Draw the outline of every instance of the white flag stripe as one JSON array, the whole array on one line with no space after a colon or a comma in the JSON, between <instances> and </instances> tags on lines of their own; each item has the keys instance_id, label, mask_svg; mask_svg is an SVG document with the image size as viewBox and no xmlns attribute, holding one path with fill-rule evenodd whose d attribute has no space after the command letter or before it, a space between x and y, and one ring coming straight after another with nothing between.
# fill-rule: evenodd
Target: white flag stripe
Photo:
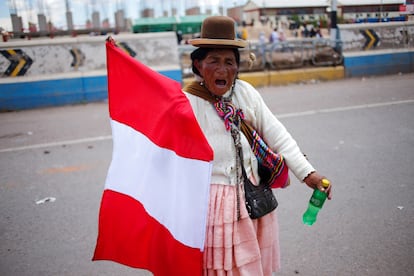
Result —
<instances>
[{"instance_id":1,"label":"white flag stripe","mask_svg":"<svg viewBox=\"0 0 414 276\"><path fill-rule=\"evenodd\" d=\"M149 214L168 229L175 239L190 247L204 249L204 241L198 237L205 237L205 230L212 163L208 162L180 157L175 152L158 146L151 142L146 136L130 127L112 119L111 123L113 136L113 155L106 182L105 188L125 194L134 198L141 203Z\"/></svg>"}]
</instances>

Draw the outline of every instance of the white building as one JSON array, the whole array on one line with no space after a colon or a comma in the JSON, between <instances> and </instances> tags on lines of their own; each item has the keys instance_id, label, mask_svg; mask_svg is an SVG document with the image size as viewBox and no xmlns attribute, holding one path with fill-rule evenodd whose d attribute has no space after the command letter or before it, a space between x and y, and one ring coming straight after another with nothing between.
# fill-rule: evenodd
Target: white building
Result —
<instances>
[{"instance_id":1,"label":"white building","mask_svg":"<svg viewBox=\"0 0 414 276\"><path fill-rule=\"evenodd\" d=\"M399 8L407 2L403 0L338 0L338 15L342 17L345 22L354 21L360 22L361 21L387 21L394 20L400 17L402 13Z\"/></svg>"},{"instance_id":2,"label":"white building","mask_svg":"<svg viewBox=\"0 0 414 276\"><path fill-rule=\"evenodd\" d=\"M302 22L309 22L323 20L330 20L331 0L249 0L243 8L243 20L247 22L270 22L274 24L281 22L289 22L294 18ZM402 13L399 8L407 2L404 0L337 0L337 15L343 20L347 22L353 22L359 20L370 20L375 21L375 17L379 20L385 21L385 19L398 18Z\"/></svg>"}]
</instances>

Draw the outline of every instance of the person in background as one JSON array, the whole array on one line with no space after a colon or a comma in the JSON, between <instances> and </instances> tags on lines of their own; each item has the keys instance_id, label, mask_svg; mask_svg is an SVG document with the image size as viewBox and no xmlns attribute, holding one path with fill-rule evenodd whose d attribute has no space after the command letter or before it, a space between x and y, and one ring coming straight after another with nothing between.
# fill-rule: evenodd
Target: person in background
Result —
<instances>
[{"instance_id":1,"label":"person in background","mask_svg":"<svg viewBox=\"0 0 414 276\"><path fill-rule=\"evenodd\" d=\"M192 69L195 75L195 81L182 88L192 107L197 120L214 153L207 220L205 248L203 254L203 275L269 276L280 268L280 259L277 212L273 211L257 219L251 219L244 203L245 199L241 171L245 170L247 177L255 184L259 183L258 162L245 136L241 133L237 122L241 117L255 128L272 149L284 157L287 165L293 174L310 188L323 190L332 198L331 186L325 189L322 186L323 176L317 172L302 153L296 142L284 126L272 113L257 90L247 82L238 79L240 56L239 49L246 47L247 42L236 38L234 20L226 16L212 16L206 18L202 24L201 37L189 41L196 49L191 53ZM237 153L233 134L239 137L243 153L241 158ZM215 98L217 105L208 100L200 95ZM220 115L218 111L227 111ZM220 106L226 107L221 110Z\"/></svg>"},{"instance_id":2,"label":"person in background","mask_svg":"<svg viewBox=\"0 0 414 276\"><path fill-rule=\"evenodd\" d=\"M316 38L323 38L323 36L321 32L321 29L319 28L316 29L316 35L315 33Z\"/></svg>"},{"instance_id":3,"label":"person in background","mask_svg":"<svg viewBox=\"0 0 414 276\"><path fill-rule=\"evenodd\" d=\"M310 38L316 37L317 32L316 31L314 27L315 26L312 26L310 32L309 36L312 37Z\"/></svg>"},{"instance_id":4,"label":"person in background","mask_svg":"<svg viewBox=\"0 0 414 276\"><path fill-rule=\"evenodd\" d=\"M181 42L183 39L182 31L181 30L177 30L179 31L176 31L177 43L179 45L181 45Z\"/></svg>"},{"instance_id":5,"label":"person in background","mask_svg":"<svg viewBox=\"0 0 414 276\"><path fill-rule=\"evenodd\" d=\"M306 37L305 38L309 37L309 30L306 24L303 24L302 27L302 37Z\"/></svg>"},{"instance_id":6,"label":"person in background","mask_svg":"<svg viewBox=\"0 0 414 276\"><path fill-rule=\"evenodd\" d=\"M271 46L272 52L276 50L279 46L280 38L279 33L277 28L274 28L272 32L271 31L270 39L269 39L272 44L272 48Z\"/></svg>"},{"instance_id":7,"label":"person in background","mask_svg":"<svg viewBox=\"0 0 414 276\"><path fill-rule=\"evenodd\" d=\"M243 25L241 32L241 39L246 40L248 39L248 32L246 24L247 25L243 20L242 27Z\"/></svg>"},{"instance_id":8,"label":"person in background","mask_svg":"<svg viewBox=\"0 0 414 276\"><path fill-rule=\"evenodd\" d=\"M266 49L267 41L266 36L264 31L261 31L259 34L258 45L259 53L261 57L262 63L262 68L265 68L267 62L266 53Z\"/></svg>"},{"instance_id":9,"label":"person in background","mask_svg":"<svg viewBox=\"0 0 414 276\"><path fill-rule=\"evenodd\" d=\"M281 45L281 50L283 53L286 49L286 46L284 42L286 41L286 38L285 33L283 29L282 28L279 32L279 41Z\"/></svg>"}]
</instances>

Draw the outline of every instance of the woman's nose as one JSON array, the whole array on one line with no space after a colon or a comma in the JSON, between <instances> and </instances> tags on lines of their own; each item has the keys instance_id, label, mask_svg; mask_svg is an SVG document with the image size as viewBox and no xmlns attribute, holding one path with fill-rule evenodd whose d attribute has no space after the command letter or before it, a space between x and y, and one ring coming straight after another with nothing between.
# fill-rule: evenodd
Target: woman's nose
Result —
<instances>
[{"instance_id":1,"label":"woman's nose","mask_svg":"<svg viewBox=\"0 0 414 276\"><path fill-rule=\"evenodd\" d=\"M219 64L216 70L219 72L225 72L226 70L226 66L223 64Z\"/></svg>"}]
</instances>

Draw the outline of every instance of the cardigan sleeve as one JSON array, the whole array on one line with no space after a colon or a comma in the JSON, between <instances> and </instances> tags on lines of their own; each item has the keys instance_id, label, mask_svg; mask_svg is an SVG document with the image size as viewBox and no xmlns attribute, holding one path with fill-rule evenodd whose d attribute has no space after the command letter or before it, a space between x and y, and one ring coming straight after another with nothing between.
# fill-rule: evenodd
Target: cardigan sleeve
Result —
<instances>
[{"instance_id":1,"label":"cardigan sleeve","mask_svg":"<svg viewBox=\"0 0 414 276\"><path fill-rule=\"evenodd\" d=\"M304 156L295 140L287 130L286 128L276 117L270 110L257 90L248 83L240 80L238 80L237 85L240 89L240 94L238 96L239 103L245 114L246 118L260 134L262 137L271 148L284 156L286 163L295 176L301 181L308 175L315 170L308 160Z\"/></svg>"}]
</instances>

